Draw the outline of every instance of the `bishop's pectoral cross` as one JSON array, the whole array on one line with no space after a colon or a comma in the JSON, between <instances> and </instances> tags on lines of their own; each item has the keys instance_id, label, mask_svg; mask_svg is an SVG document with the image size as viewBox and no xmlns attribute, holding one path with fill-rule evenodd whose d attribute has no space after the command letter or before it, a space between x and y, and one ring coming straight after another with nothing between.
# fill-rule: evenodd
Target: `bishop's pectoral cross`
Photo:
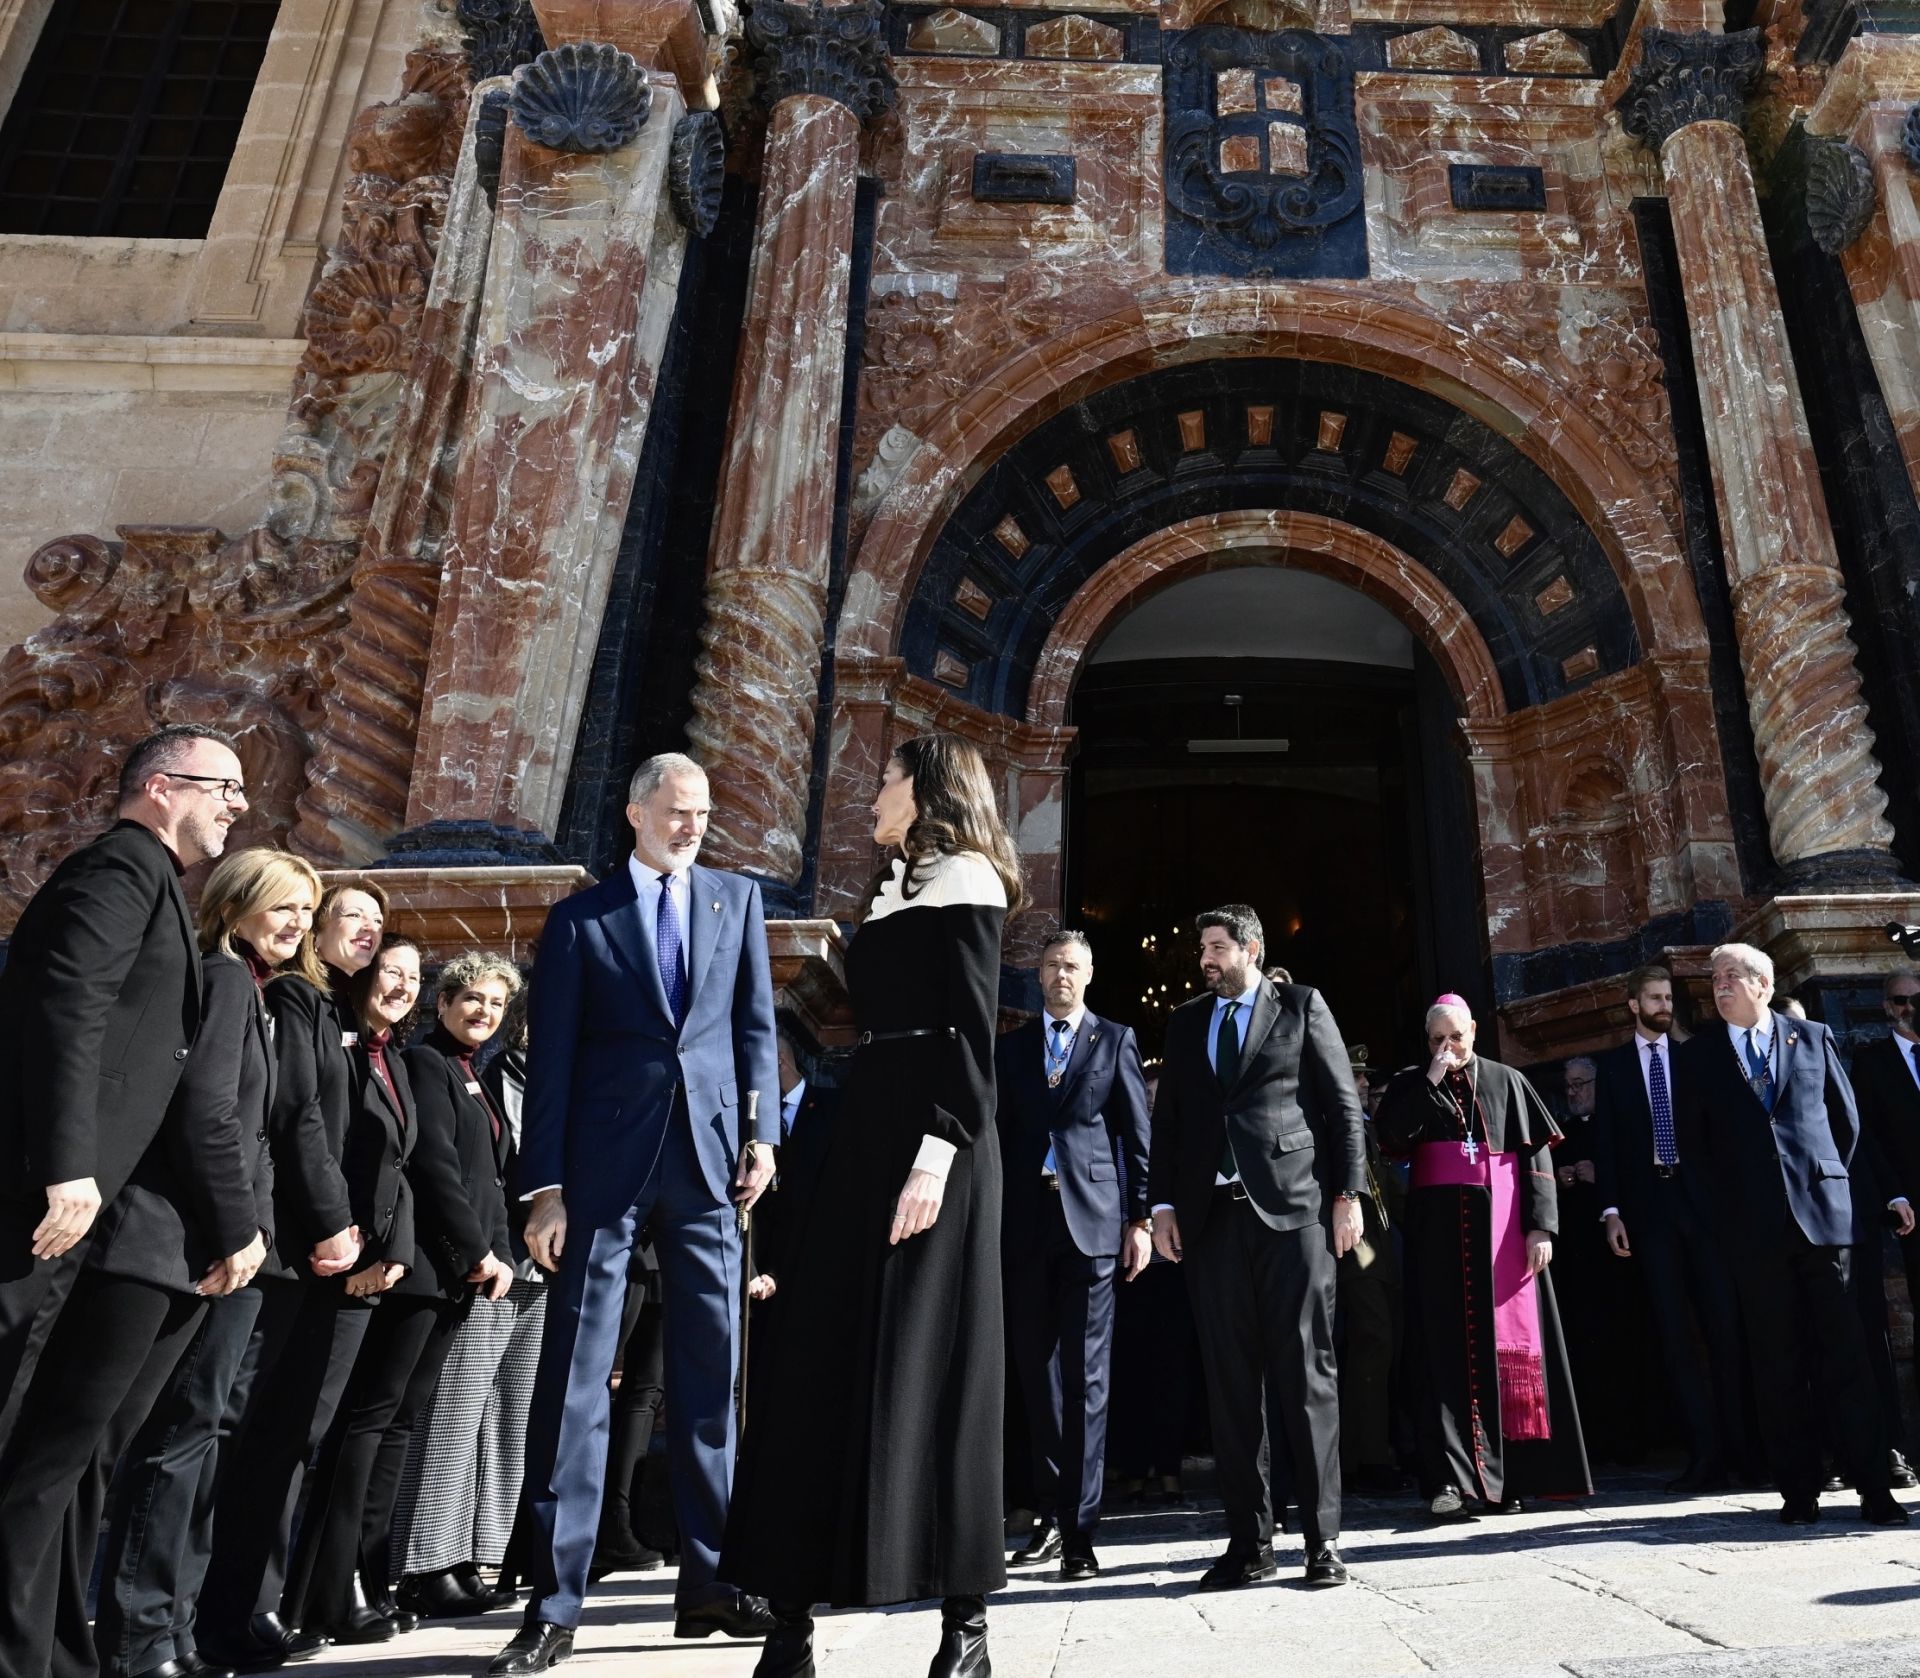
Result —
<instances>
[{"instance_id":1,"label":"bishop's pectoral cross","mask_svg":"<svg viewBox=\"0 0 1920 1678\"><path fill-rule=\"evenodd\" d=\"M1469 1133L1460 1144L1462 1153L1470 1165L1477 1163L1477 1157L1480 1150L1477 1141Z\"/></svg>"}]
</instances>

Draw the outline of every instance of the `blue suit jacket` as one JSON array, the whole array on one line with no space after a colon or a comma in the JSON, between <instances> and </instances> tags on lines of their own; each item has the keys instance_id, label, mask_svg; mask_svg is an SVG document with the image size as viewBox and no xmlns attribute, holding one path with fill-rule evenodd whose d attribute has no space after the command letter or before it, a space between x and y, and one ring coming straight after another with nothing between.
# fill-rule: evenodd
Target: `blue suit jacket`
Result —
<instances>
[{"instance_id":1,"label":"blue suit jacket","mask_svg":"<svg viewBox=\"0 0 1920 1678\"><path fill-rule=\"evenodd\" d=\"M638 1197L659 1160L677 1089L683 1089L701 1172L716 1204L724 1204L745 1141L777 1142L780 1104L768 949L759 887L743 877L695 866L689 874L687 1017L676 1033L659 975L652 928L640 912L630 870L625 864L596 886L554 906L541 936L529 1000L530 1041L518 1178L528 1189L561 1184L569 1216L602 1225L617 1221Z\"/></svg>"},{"instance_id":2,"label":"blue suit jacket","mask_svg":"<svg viewBox=\"0 0 1920 1678\"><path fill-rule=\"evenodd\" d=\"M1861 1130L1854 1096L1827 1026L1774 1014L1777 1092L1771 1115L1749 1088L1746 1067L1717 1016L1679 1051L1684 1074L1675 1080L1682 1161L1702 1164L1716 1204L1720 1234L1730 1245L1778 1239L1777 1212L1784 1208L1810 1243L1822 1246L1851 1246L1871 1228L1871 1218L1859 1219L1848 1173Z\"/></svg>"},{"instance_id":3,"label":"blue suit jacket","mask_svg":"<svg viewBox=\"0 0 1920 1678\"><path fill-rule=\"evenodd\" d=\"M1086 1012L1060 1086L1050 1089L1044 1076L1043 1021L1031 1021L1002 1036L996 1045L997 1109L1004 1177L1002 1212L1003 1250L1020 1256L1042 1235L1044 1206L1054 1193L1043 1185L1042 1168L1050 1141L1055 1145L1060 1200L1076 1247L1089 1258L1113 1257L1119 1250L1123 1222L1147 1218L1148 1111L1140 1056L1133 1030Z\"/></svg>"}]
</instances>

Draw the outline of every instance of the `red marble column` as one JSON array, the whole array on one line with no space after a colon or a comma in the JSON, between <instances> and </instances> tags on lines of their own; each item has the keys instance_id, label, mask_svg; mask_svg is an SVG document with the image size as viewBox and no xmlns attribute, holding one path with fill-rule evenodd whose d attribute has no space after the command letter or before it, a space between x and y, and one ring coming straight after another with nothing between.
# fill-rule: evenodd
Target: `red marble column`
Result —
<instances>
[{"instance_id":1,"label":"red marble column","mask_svg":"<svg viewBox=\"0 0 1920 1678\"><path fill-rule=\"evenodd\" d=\"M1671 207L1717 504L1772 849L1782 865L1817 874L1820 859L1892 875L1891 840L1836 553L1767 250L1751 168L1738 119L1764 56L1760 33L1680 35L1649 28L1621 111L1628 130L1658 150Z\"/></svg>"},{"instance_id":2,"label":"red marble column","mask_svg":"<svg viewBox=\"0 0 1920 1678\"><path fill-rule=\"evenodd\" d=\"M731 416L729 449L709 563L707 611L688 739L711 773L715 814L706 844L713 861L792 883L801 872L825 634L861 123L892 99L880 6L810 7L758 0L748 22L763 97L771 105L745 327Z\"/></svg>"}]
</instances>

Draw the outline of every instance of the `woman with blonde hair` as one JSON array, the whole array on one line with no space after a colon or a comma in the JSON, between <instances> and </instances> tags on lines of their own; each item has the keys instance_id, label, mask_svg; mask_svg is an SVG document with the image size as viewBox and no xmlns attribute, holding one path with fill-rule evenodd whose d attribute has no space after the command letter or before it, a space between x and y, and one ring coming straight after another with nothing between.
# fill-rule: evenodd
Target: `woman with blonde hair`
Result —
<instances>
[{"instance_id":1,"label":"woman with blonde hair","mask_svg":"<svg viewBox=\"0 0 1920 1678\"><path fill-rule=\"evenodd\" d=\"M941 1598L943 1631L929 1678L970 1678L987 1673L985 1595L1006 1582L1001 1500L1004 1367L999 1239L1001 1172L995 1128L994 1052L1004 920L1023 900L1018 860L978 750L953 734L908 739L893 753L873 807L875 843L891 849L846 962L859 1039L811 1205L793 1210L773 1332L757 1363L721 1565L722 1576L769 1599L777 1624L756 1670L761 1678L810 1678L813 1603L868 1606Z\"/></svg>"}]
</instances>

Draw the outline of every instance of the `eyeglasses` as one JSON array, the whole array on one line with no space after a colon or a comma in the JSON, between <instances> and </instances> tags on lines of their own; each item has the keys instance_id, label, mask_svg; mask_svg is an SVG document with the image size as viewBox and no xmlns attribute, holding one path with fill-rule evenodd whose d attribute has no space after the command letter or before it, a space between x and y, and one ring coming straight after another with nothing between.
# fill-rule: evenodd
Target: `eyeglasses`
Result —
<instances>
[{"instance_id":1,"label":"eyeglasses","mask_svg":"<svg viewBox=\"0 0 1920 1678\"><path fill-rule=\"evenodd\" d=\"M1565 1080L1566 1087L1570 1090L1590 1088L1594 1086L1595 1080L1590 1078L1586 1079L1578 1079L1570 1078Z\"/></svg>"},{"instance_id":2,"label":"eyeglasses","mask_svg":"<svg viewBox=\"0 0 1920 1678\"><path fill-rule=\"evenodd\" d=\"M1887 997L1888 1003L1897 1008L1911 1008L1920 998L1920 991L1910 993L1896 993Z\"/></svg>"},{"instance_id":3,"label":"eyeglasses","mask_svg":"<svg viewBox=\"0 0 1920 1678\"><path fill-rule=\"evenodd\" d=\"M177 772L161 771L170 778L201 784L215 790L216 795L228 803L244 803L246 799L246 789L243 782L229 778L194 775Z\"/></svg>"}]
</instances>

